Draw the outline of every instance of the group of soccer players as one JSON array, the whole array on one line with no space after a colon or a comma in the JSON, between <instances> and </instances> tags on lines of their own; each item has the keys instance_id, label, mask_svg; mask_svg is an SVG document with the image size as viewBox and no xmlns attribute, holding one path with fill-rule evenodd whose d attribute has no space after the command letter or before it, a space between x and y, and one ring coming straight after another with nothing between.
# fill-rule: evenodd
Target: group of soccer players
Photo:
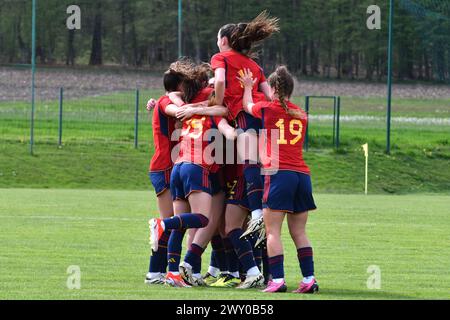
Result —
<instances>
[{"instance_id":1,"label":"group of soccer players","mask_svg":"<svg viewBox=\"0 0 450 320\"><path fill-rule=\"evenodd\" d=\"M155 103L153 114L153 132L155 152L151 162L149 175L156 192L160 218L150 219L150 239L152 250L149 270L145 282L149 284L165 284L176 287L204 286L219 287L235 287L239 289L262 288L264 292L287 292L284 272L284 258L281 237L282 224L286 215L290 234L296 248L303 278L295 293L316 293L319 288L314 275L313 251L305 231L309 211L316 209L312 194L310 172L303 159L302 148L307 125L307 116L303 110L289 101L295 83L286 68L281 66L266 79L263 70L253 59L254 45L278 31L278 19L269 17L264 11L250 23L228 24L219 29L217 42L220 52L212 57L210 64L196 64L187 58L173 62L164 75L165 94ZM202 254L210 242L211 246L210 266L205 274L201 274ZM181 256L184 237L187 232L188 251L182 260ZM226 161L218 161L220 153Z\"/></svg>"}]
</instances>

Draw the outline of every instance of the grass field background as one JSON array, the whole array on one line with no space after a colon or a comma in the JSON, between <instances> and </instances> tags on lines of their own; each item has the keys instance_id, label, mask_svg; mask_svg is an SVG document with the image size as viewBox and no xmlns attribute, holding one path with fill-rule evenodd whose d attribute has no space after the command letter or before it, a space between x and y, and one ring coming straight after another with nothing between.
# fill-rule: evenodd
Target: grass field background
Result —
<instances>
[{"instance_id":1,"label":"grass field background","mask_svg":"<svg viewBox=\"0 0 450 320\"><path fill-rule=\"evenodd\" d=\"M332 101L312 101L310 123L310 149L304 156L311 169L315 197L319 209L310 216L309 233L314 246L316 271L321 287L321 294L316 296L280 295L266 295L254 290L246 291L194 288L187 290L145 286L143 281L148 265L149 244L147 220L157 214L155 196L147 177L147 170L153 148L151 118L145 111L145 102L151 97L157 97L163 92L153 89L141 91L138 149L134 148L135 92L131 90L90 96L79 92L70 92L70 86L65 92L70 98L64 100L63 145L58 148L58 99L41 99L37 100L34 156L29 155L30 121L29 102L0 100L0 299L336 299L450 299L450 99L443 97L397 97L393 100L392 151L388 156L385 152L386 134L385 99L381 97L342 96L341 147L336 151L332 144ZM301 277L295 251L285 229L283 234L286 252L285 266L289 289L294 289ZM67 268L74 264L81 268L81 290L70 290L66 288ZM368 277L367 268L373 265L381 267L381 290L369 290L366 284ZM364 158L361 145L369 142L369 196L364 196ZM293 97L294 102L304 105L304 97ZM210 255L208 247L203 264L205 270Z\"/></svg>"},{"instance_id":2,"label":"grass field background","mask_svg":"<svg viewBox=\"0 0 450 320\"><path fill-rule=\"evenodd\" d=\"M131 91L73 99L66 99L64 103L63 145L58 148L58 100L39 101L36 108L35 145L33 157L29 156L30 116L28 102L0 102L0 188L71 188L135 190L146 190L149 186L146 172L153 148L151 121L152 116L147 114L144 108L146 100L150 97L158 97L162 92L158 90L141 91L139 134L139 149L134 149L135 92ZM310 151L305 154L306 161L311 166L315 191L325 193L357 193L364 190L364 160L361 145L369 142L370 159L369 184L371 193L403 194L414 192L450 193L450 171L447 166L450 159L450 99L418 99L404 98L394 99L394 118L402 121L392 123L392 155L385 155L386 127L384 115L385 101L381 98L342 97L342 116L340 135L341 147L335 151L332 142L332 102L313 100L311 105L310 134ZM294 97L293 101L303 106L304 97Z\"/></svg>"},{"instance_id":3,"label":"grass field background","mask_svg":"<svg viewBox=\"0 0 450 320\"><path fill-rule=\"evenodd\" d=\"M424 195L386 196L339 195L317 194L316 199L319 210L310 215L309 234L314 246L316 273L321 285L321 294L314 296L301 296L289 293L276 295L263 294L255 290L239 291L235 289L194 288L190 289L151 287L144 285L143 281L148 264L148 231L147 220L157 212L151 191L48 190L0 189L0 222L2 229L0 236L0 299L245 299L444 299L450 299L450 261L448 254L450 239L450 205L448 196ZM295 289L300 275L295 249L285 228L283 234L287 283L290 289ZM72 264L81 268L81 290L70 290L66 288L67 269ZM366 269L372 265L379 266L381 271L381 290L368 290L366 283L370 275ZM209 256L209 248L202 265L206 268Z\"/></svg>"}]
</instances>

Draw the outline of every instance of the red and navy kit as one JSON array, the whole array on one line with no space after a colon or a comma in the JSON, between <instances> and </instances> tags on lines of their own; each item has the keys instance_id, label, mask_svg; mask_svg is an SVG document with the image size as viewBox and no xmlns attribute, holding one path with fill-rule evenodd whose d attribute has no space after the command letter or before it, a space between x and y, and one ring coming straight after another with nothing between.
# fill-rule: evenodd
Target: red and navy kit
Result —
<instances>
[{"instance_id":1,"label":"red and navy kit","mask_svg":"<svg viewBox=\"0 0 450 320\"><path fill-rule=\"evenodd\" d=\"M262 120L264 138L263 165L266 173L265 180L263 202L263 207L274 210L295 213L299 213L316 209L312 195L312 189L310 175L310 170L303 159L303 145L308 121L306 113L297 106L290 102L286 102L289 109L299 110L302 114L301 119L294 118L286 113L279 100L271 102L260 102L254 105L252 109L252 114Z\"/></svg>"},{"instance_id":2,"label":"red and navy kit","mask_svg":"<svg viewBox=\"0 0 450 320\"><path fill-rule=\"evenodd\" d=\"M317 209L316 207L312 193L312 185L310 176L299 172L286 170L281 170L274 174L265 176L265 180L263 200L263 207L268 208L275 211L279 211L291 213L301 213Z\"/></svg>"},{"instance_id":3,"label":"red and navy kit","mask_svg":"<svg viewBox=\"0 0 450 320\"><path fill-rule=\"evenodd\" d=\"M214 91L214 88L209 86L204 88L203 88L192 101L188 102L191 103L199 103L204 101L209 100L209 99Z\"/></svg>"},{"instance_id":4,"label":"red and navy kit","mask_svg":"<svg viewBox=\"0 0 450 320\"><path fill-rule=\"evenodd\" d=\"M187 162L182 162L174 165L171 173L170 180L170 189L173 200L186 200L192 192L204 192L212 195L210 180L210 172L205 168L199 165L193 163Z\"/></svg>"},{"instance_id":5,"label":"red and navy kit","mask_svg":"<svg viewBox=\"0 0 450 320\"><path fill-rule=\"evenodd\" d=\"M212 194L218 190L211 187L211 170L216 172L218 168L214 160L214 155L209 152L204 151L212 141L205 134L211 129L218 129L218 123L224 118L220 117L194 115L193 117L183 122L181 137L179 154L172 171L171 180L171 190L173 199L186 199L192 192L199 191ZM212 88L205 88L190 103L194 103L207 100L212 91Z\"/></svg>"},{"instance_id":6,"label":"red and navy kit","mask_svg":"<svg viewBox=\"0 0 450 320\"><path fill-rule=\"evenodd\" d=\"M308 121L306 113L297 106L287 100L286 105L291 109L298 110L303 113L302 118L298 119L294 118L287 114L278 100L271 102L260 102L255 104L252 109L252 114L263 122L265 149L263 152L264 161L263 166L265 170L290 170L299 172L310 175L310 171L303 159L303 145ZM278 144L272 147L272 143Z\"/></svg>"},{"instance_id":7,"label":"red and navy kit","mask_svg":"<svg viewBox=\"0 0 450 320\"><path fill-rule=\"evenodd\" d=\"M224 118L220 117L206 116L194 115L193 117L183 122L183 126L182 129L179 155L175 163L189 162L203 167L209 171L214 164L215 164L214 155L209 152L205 152L205 150L211 142L205 134L212 129L217 129L218 123Z\"/></svg>"},{"instance_id":8,"label":"red and navy kit","mask_svg":"<svg viewBox=\"0 0 450 320\"><path fill-rule=\"evenodd\" d=\"M245 209L245 210L249 210L249 206L246 189L246 182L244 174L244 164L226 164L224 167L224 172L226 188L226 204L231 204L239 206Z\"/></svg>"},{"instance_id":9,"label":"red and navy kit","mask_svg":"<svg viewBox=\"0 0 450 320\"><path fill-rule=\"evenodd\" d=\"M232 163L226 163L223 168L225 186L226 198L226 204L231 204L239 206L245 209L245 210L249 210L249 205L247 195L246 185L246 181L244 173L244 164L239 163L238 159L237 150L237 142L233 140L233 152L234 158Z\"/></svg>"},{"instance_id":10,"label":"red and navy kit","mask_svg":"<svg viewBox=\"0 0 450 320\"><path fill-rule=\"evenodd\" d=\"M223 52L214 55L211 60L211 66L214 71L217 69L221 68L225 69L226 75L224 103L230 111L229 120L235 120L241 112L244 120L242 120L247 127L240 127L243 129L251 128L258 129L260 123L250 118L250 115L243 113L243 103L244 87L242 83L237 80L237 76L243 76L245 69L249 69L253 74L253 78L257 80L252 92L253 100L254 102L265 101L265 96L263 93L258 91L259 85L266 81L263 70L261 68L254 60L233 50L229 51Z\"/></svg>"},{"instance_id":11,"label":"red and navy kit","mask_svg":"<svg viewBox=\"0 0 450 320\"><path fill-rule=\"evenodd\" d=\"M149 175L151 182L155 189L156 195L160 194L169 188L171 171L173 164L171 157L171 152L173 148L177 143L177 141L172 141L172 135L175 129L175 119L169 116L165 112L167 106L171 104L171 102L168 96L161 96L157 102L153 112L153 118L152 122L153 128L153 138L155 151L150 163L149 170Z\"/></svg>"},{"instance_id":12,"label":"red and navy kit","mask_svg":"<svg viewBox=\"0 0 450 320\"><path fill-rule=\"evenodd\" d=\"M185 200L193 192L197 191L211 194L217 190L212 190L210 177L211 169L217 169L213 155L208 152L204 152L206 147L210 144L209 138L204 135L209 129L217 129L217 125L224 118L218 117L194 115L191 119L184 121L181 136L180 149L178 158L172 172L170 183L172 196L174 200L178 199Z\"/></svg>"},{"instance_id":13,"label":"red and navy kit","mask_svg":"<svg viewBox=\"0 0 450 320\"><path fill-rule=\"evenodd\" d=\"M226 192L225 181L225 170L223 165L219 165L215 164L210 170L209 179L210 177L210 185L211 193L213 196L221 192Z\"/></svg>"}]
</instances>

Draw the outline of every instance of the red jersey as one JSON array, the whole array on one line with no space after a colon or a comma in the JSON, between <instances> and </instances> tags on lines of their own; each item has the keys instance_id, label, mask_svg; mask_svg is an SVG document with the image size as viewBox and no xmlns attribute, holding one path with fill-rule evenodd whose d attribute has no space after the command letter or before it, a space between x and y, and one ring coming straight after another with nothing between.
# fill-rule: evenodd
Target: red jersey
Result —
<instances>
[{"instance_id":1,"label":"red jersey","mask_svg":"<svg viewBox=\"0 0 450 320\"><path fill-rule=\"evenodd\" d=\"M162 96L158 100L153 112L153 117L152 121L153 129L153 138L155 151L151 161L149 171L161 171L169 169L173 166L171 155L172 148L177 144L177 141L171 141L172 135L175 129L175 119L167 115L165 112L166 107L171 104L171 102L168 96Z\"/></svg>"},{"instance_id":2,"label":"red jersey","mask_svg":"<svg viewBox=\"0 0 450 320\"><path fill-rule=\"evenodd\" d=\"M299 107L290 102L285 102L290 109L300 110L303 114L302 119L296 119L287 114L278 99L272 102L259 102L253 106L252 112L255 117L262 119L264 140L264 149L262 158L262 162L265 169L291 170L307 174L311 174L309 168L304 161L303 156L303 146L307 125L307 114ZM273 142L276 146L272 147Z\"/></svg>"},{"instance_id":3,"label":"red jersey","mask_svg":"<svg viewBox=\"0 0 450 320\"><path fill-rule=\"evenodd\" d=\"M193 117L183 122L183 126L182 130L179 155L175 163L188 162L200 165L209 170L217 171L217 167L215 164L213 154L205 150L211 142L205 134L209 129L217 129L218 123L224 118L220 117L194 115ZM207 100L214 89L207 87L200 91L200 93L189 103L196 103Z\"/></svg>"},{"instance_id":4,"label":"red jersey","mask_svg":"<svg viewBox=\"0 0 450 320\"><path fill-rule=\"evenodd\" d=\"M209 98L214 91L214 88L212 87L205 87L194 97L192 101L188 102L191 103L199 103L204 101L209 100Z\"/></svg>"},{"instance_id":5,"label":"red jersey","mask_svg":"<svg viewBox=\"0 0 450 320\"><path fill-rule=\"evenodd\" d=\"M205 133L211 129L217 129L218 123L224 118L220 117L204 116L195 115L191 118L183 122L183 127L181 135L180 149L179 156L175 163L186 162L197 164L209 170L215 166L214 155L206 149L211 142Z\"/></svg>"},{"instance_id":6,"label":"red jersey","mask_svg":"<svg viewBox=\"0 0 450 320\"><path fill-rule=\"evenodd\" d=\"M253 60L250 58L233 50L225 52L219 53L213 56L211 60L211 66L214 71L217 69L221 68L225 69L226 75L224 102L230 112L229 120L234 120L239 112L243 111L243 103L244 87L242 83L236 78L243 75L244 69L248 69L252 72L254 80L257 79L255 86L253 88L253 101L257 102L266 100L264 94L258 90L260 84L266 81L262 68Z\"/></svg>"}]
</instances>

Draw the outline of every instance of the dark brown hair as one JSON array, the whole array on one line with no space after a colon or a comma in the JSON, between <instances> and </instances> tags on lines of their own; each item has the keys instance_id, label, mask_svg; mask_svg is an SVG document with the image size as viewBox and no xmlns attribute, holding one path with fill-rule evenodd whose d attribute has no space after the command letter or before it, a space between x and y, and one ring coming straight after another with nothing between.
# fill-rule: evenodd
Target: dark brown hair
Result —
<instances>
[{"instance_id":1,"label":"dark brown hair","mask_svg":"<svg viewBox=\"0 0 450 320\"><path fill-rule=\"evenodd\" d=\"M269 37L274 33L279 31L279 18L270 18L268 12L263 10L255 19L248 23L228 24L222 27L219 32L220 38L226 37L228 38L230 47L234 50L250 57L256 57L256 53L253 52L256 44L261 41Z\"/></svg>"},{"instance_id":2,"label":"dark brown hair","mask_svg":"<svg viewBox=\"0 0 450 320\"><path fill-rule=\"evenodd\" d=\"M295 118L301 118L302 114L300 110L290 109L285 100L290 98L293 92L294 88L294 80L292 76L289 72L286 66L280 66L269 76L268 81L269 85L274 89L279 98L281 104L286 113Z\"/></svg>"},{"instance_id":3,"label":"dark brown hair","mask_svg":"<svg viewBox=\"0 0 450 320\"><path fill-rule=\"evenodd\" d=\"M210 73L213 71L208 63L202 63L198 65L194 63L191 59L184 57L171 64L169 70L181 74L183 79L181 84L183 92L183 100L187 103L191 102L197 95L201 90L207 86Z\"/></svg>"},{"instance_id":4,"label":"dark brown hair","mask_svg":"<svg viewBox=\"0 0 450 320\"><path fill-rule=\"evenodd\" d=\"M166 92L172 92L177 91L180 84L183 80L183 79L182 75L171 70L169 70L164 73L163 80L164 87Z\"/></svg>"}]
</instances>

